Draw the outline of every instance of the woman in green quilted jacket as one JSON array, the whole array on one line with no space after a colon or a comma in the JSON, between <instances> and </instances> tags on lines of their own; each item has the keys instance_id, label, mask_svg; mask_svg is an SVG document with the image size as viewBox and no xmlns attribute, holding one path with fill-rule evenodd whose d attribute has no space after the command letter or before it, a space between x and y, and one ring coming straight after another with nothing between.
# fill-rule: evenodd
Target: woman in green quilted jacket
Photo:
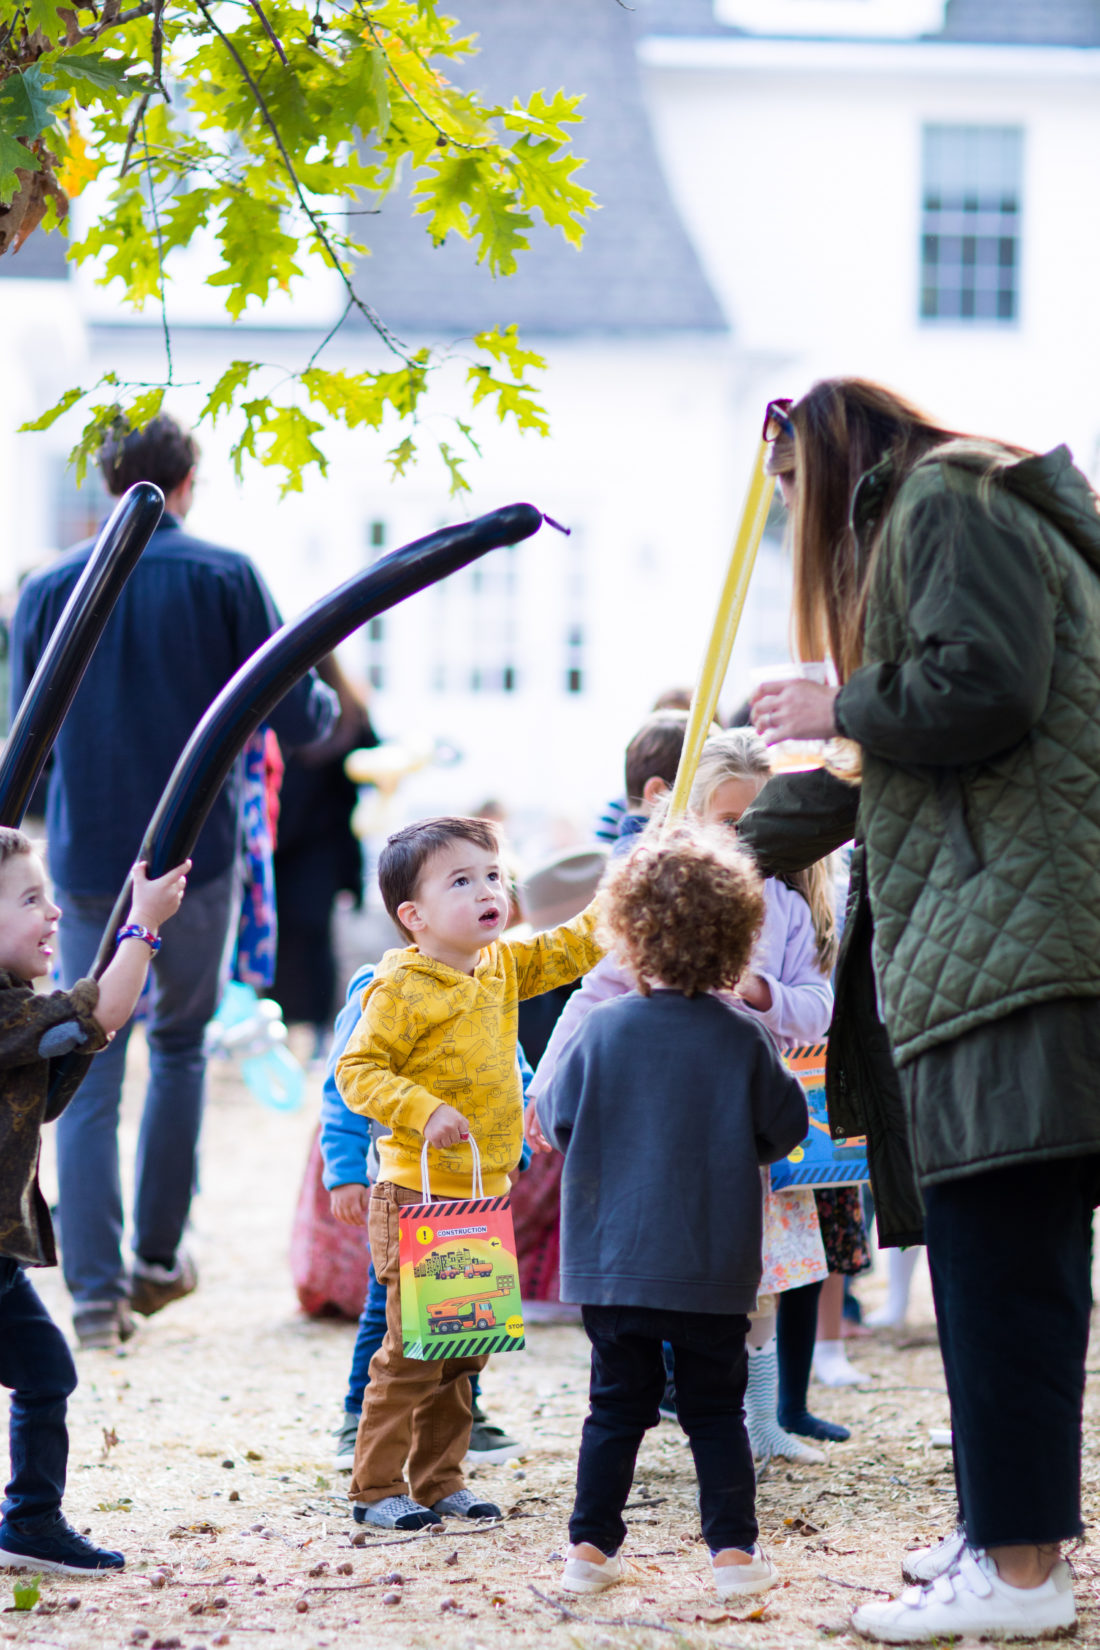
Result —
<instances>
[{"instance_id":1,"label":"woman in green quilted jacket","mask_svg":"<svg viewBox=\"0 0 1100 1650\"><path fill-rule=\"evenodd\" d=\"M765 684L754 694L753 721L766 740L836 738L836 770L775 779L745 820L742 834L773 875L854 837L853 884L830 1043L829 1110L842 1133L866 1129L884 1238L927 1243L952 1414L960 1528L937 1547L908 1557L903 1572L916 1585L892 1602L861 1606L852 1623L865 1636L902 1644L967 1633L1035 1638L1075 1622L1071 1577L1060 1547L1080 1537L1080 1434L1090 1307L1090 1232L1100 1179L1100 524L1097 499L1064 447L1044 456L948 431L881 386L844 378L817 384L801 401L770 404L766 429L792 518L796 642L802 659L833 658L840 687L800 680Z\"/></svg>"}]
</instances>

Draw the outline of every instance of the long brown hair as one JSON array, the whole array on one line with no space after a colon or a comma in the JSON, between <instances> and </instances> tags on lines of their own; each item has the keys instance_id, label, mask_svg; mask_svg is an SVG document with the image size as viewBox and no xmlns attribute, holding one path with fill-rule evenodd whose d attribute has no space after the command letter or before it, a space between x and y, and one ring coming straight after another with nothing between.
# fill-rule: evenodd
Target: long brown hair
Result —
<instances>
[{"instance_id":1,"label":"long brown hair","mask_svg":"<svg viewBox=\"0 0 1100 1650\"><path fill-rule=\"evenodd\" d=\"M882 502L881 520L910 469L933 448L960 439L959 433L939 425L901 396L869 380L845 378L820 381L788 413L797 434L793 453L797 493L792 524L794 645L800 659L809 661L830 655L842 683L862 661L863 626L873 554L861 562L859 545L850 523L853 495L861 477L889 454L894 460L888 490Z\"/></svg>"}]
</instances>

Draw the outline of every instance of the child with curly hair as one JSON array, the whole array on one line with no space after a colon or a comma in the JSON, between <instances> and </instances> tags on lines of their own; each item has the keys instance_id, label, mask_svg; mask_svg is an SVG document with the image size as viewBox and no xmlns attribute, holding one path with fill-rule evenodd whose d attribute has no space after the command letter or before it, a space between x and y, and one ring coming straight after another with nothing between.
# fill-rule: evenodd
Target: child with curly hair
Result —
<instances>
[{"instance_id":1,"label":"child with curly hair","mask_svg":"<svg viewBox=\"0 0 1100 1650\"><path fill-rule=\"evenodd\" d=\"M537 1103L540 1127L563 1154L561 1299L580 1303L592 1351L590 1410L583 1429L564 1586L573 1592L599 1592L620 1579L625 1506L643 1433L658 1423L665 1378L662 1343L674 1347L679 1417L691 1444L699 1484L701 1517L718 1592L724 1597L764 1591L778 1578L758 1543L752 1454L742 1412L747 1376L745 1338L761 1277L762 1194L759 1165L781 1159L804 1137L808 1124L804 1095L761 1025L714 995L734 988L748 966L765 911L761 883L749 859L726 836L680 826L662 840L644 841L610 873L600 904L606 940L633 973L638 990L603 1002L587 1016Z\"/></svg>"}]
</instances>

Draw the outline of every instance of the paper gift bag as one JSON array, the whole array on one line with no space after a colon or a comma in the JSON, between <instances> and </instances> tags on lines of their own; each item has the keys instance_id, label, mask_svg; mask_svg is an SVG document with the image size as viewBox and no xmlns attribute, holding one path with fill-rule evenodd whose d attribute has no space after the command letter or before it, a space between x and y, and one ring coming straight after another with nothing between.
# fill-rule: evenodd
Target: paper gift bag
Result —
<instances>
[{"instance_id":1,"label":"paper gift bag","mask_svg":"<svg viewBox=\"0 0 1100 1650\"><path fill-rule=\"evenodd\" d=\"M319 1129L314 1132L292 1228L289 1265L302 1310L311 1315L329 1314L334 1311L354 1321L359 1318L366 1296L370 1255L367 1228L343 1225L332 1215L330 1195L323 1185L323 1167Z\"/></svg>"},{"instance_id":2,"label":"paper gift bag","mask_svg":"<svg viewBox=\"0 0 1100 1650\"><path fill-rule=\"evenodd\" d=\"M869 1180L865 1137L834 1138L830 1128L826 1105L825 1086L826 1042L787 1049L783 1057L789 1068L803 1085L810 1121L809 1134L787 1157L771 1166L771 1182L774 1191L791 1186L819 1187L857 1184Z\"/></svg>"},{"instance_id":3,"label":"paper gift bag","mask_svg":"<svg viewBox=\"0 0 1100 1650\"><path fill-rule=\"evenodd\" d=\"M485 1198L477 1143L470 1137L473 1165L471 1199L432 1201L426 1145L420 1162L424 1202L400 1206L400 1294L404 1355L411 1359L430 1361L523 1349L525 1342L514 1232L508 1196Z\"/></svg>"}]
</instances>

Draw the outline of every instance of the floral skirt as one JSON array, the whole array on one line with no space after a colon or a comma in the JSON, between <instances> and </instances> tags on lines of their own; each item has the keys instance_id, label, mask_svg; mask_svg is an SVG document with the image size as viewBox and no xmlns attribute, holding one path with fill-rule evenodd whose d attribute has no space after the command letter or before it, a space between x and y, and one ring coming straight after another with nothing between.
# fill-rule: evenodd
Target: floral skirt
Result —
<instances>
[{"instance_id":1,"label":"floral skirt","mask_svg":"<svg viewBox=\"0 0 1100 1650\"><path fill-rule=\"evenodd\" d=\"M814 1194L829 1272L855 1276L868 1270L872 1264L866 1227L863 1218L860 1188L856 1186L818 1187Z\"/></svg>"},{"instance_id":2,"label":"floral skirt","mask_svg":"<svg viewBox=\"0 0 1100 1650\"><path fill-rule=\"evenodd\" d=\"M794 1188L772 1192L769 1171L765 1168L762 1172L763 1194L763 1272L759 1294L776 1294L823 1279L830 1270L813 1191L807 1188Z\"/></svg>"}]
</instances>

